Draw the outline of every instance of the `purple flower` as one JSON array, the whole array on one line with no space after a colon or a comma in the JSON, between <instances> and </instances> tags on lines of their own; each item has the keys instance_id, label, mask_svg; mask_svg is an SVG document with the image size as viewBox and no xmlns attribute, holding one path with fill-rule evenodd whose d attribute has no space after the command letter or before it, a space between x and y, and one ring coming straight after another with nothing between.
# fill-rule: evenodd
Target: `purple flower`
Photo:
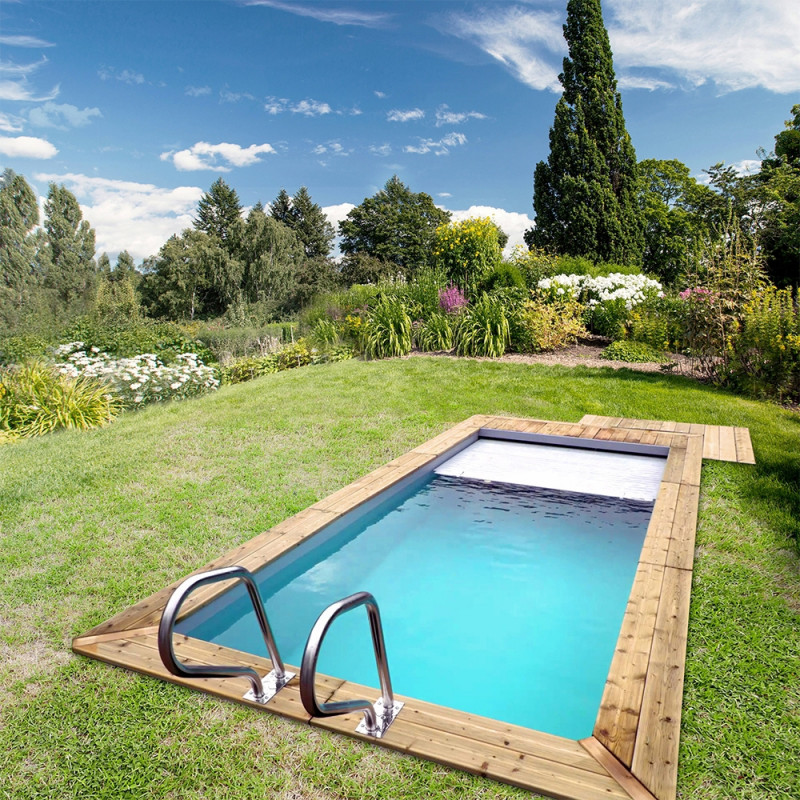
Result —
<instances>
[{"instance_id":1,"label":"purple flower","mask_svg":"<svg viewBox=\"0 0 800 800\"><path fill-rule=\"evenodd\" d=\"M442 310L449 314L458 312L467 305L467 301L462 291L456 285L450 285L447 289L439 290L439 305Z\"/></svg>"}]
</instances>

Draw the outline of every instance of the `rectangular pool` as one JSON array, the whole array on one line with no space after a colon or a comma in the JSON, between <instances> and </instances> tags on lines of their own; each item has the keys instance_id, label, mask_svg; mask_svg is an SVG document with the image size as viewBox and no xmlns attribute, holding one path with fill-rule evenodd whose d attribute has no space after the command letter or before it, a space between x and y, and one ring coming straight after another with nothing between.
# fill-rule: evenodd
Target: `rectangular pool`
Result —
<instances>
[{"instance_id":1,"label":"rectangular pool","mask_svg":"<svg viewBox=\"0 0 800 800\"><path fill-rule=\"evenodd\" d=\"M399 694L572 739L591 735L666 459L662 453L637 454L606 448L556 446L545 442L480 439L436 461L325 528L258 572L257 581L284 661L299 666L307 635L318 615L331 603L357 591L371 591L380 605L393 684ZM238 650L266 656L263 641L243 586L237 585L179 623L177 632ZM320 672L377 688L378 684L368 626L363 614L353 613L338 620L326 639L319 662Z\"/></svg>"}]
</instances>

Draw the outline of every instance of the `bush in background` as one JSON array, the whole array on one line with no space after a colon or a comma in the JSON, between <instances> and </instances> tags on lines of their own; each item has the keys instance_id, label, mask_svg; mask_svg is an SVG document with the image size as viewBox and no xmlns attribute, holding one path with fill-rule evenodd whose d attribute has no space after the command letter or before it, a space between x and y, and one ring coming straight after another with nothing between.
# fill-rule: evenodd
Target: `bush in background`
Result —
<instances>
[{"instance_id":1,"label":"bush in background","mask_svg":"<svg viewBox=\"0 0 800 800\"><path fill-rule=\"evenodd\" d=\"M576 300L569 299L550 302L536 299L525 302L516 316L512 342L516 350L523 353L536 353L564 348L574 343L579 336L587 334L582 321L583 307Z\"/></svg>"},{"instance_id":2,"label":"bush in background","mask_svg":"<svg viewBox=\"0 0 800 800\"><path fill-rule=\"evenodd\" d=\"M441 225L436 229L433 253L433 261L436 267L442 270L450 281L464 288L469 292L473 292L500 263L502 258L502 252L499 242L499 229L493 221L488 218L471 218L463 221Z\"/></svg>"},{"instance_id":3,"label":"bush in background","mask_svg":"<svg viewBox=\"0 0 800 800\"><path fill-rule=\"evenodd\" d=\"M3 438L38 436L59 429L71 429L86 430L99 427L111 421L121 409L121 400L112 394L107 384L103 381L85 376L72 377L60 373L56 368L41 361L34 360L0 371L0 431L6 432Z\"/></svg>"},{"instance_id":4,"label":"bush in background","mask_svg":"<svg viewBox=\"0 0 800 800\"><path fill-rule=\"evenodd\" d=\"M420 350L427 352L450 351L454 346L454 318L446 313L438 312L431 315L419 325L415 332L415 341Z\"/></svg>"},{"instance_id":5,"label":"bush in background","mask_svg":"<svg viewBox=\"0 0 800 800\"><path fill-rule=\"evenodd\" d=\"M620 340L613 342L601 352L600 359L630 363L652 363L665 364L671 362L663 351L653 348L647 343L628 340Z\"/></svg>"},{"instance_id":6,"label":"bush in background","mask_svg":"<svg viewBox=\"0 0 800 800\"><path fill-rule=\"evenodd\" d=\"M510 342L510 329L503 302L501 298L484 293L461 314L455 327L454 343L456 352L460 355L494 357L503 356Z\"/></svg>"},{"instance_id":7,"label":"bush in background","mask_svg":"<svg viewBox=\"0 0 800 800\"><path fill-rule=\"evenodd\" d=\"M0 340L0 364L19 364L27 360L44 357L48 351L49 343L41 337L31 334L20 334L6 337Z\"/></svg>"},{"instance_id":8,"label":"bush in background","mask_svg":"<svg viewBox=\"0 0 800 800\"><path fill-rule=\"evenodd\" d=\"M405 305L400 298L384 294L370 310L366 318L362 335L362 342L365 355L370 358L383 358L407 355L411 351L412 343L412 321Z\"/></svg>"}]
</instances>

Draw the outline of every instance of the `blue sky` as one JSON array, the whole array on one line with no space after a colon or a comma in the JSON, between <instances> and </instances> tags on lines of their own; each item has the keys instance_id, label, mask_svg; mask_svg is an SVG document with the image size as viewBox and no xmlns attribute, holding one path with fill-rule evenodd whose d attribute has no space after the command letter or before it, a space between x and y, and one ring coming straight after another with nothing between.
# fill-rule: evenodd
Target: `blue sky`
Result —
<instances>
[{"instance_id":1,"label":"blue sky","mask_svg":"<svg viewBox=\"0 0 800 800\"><path fill-rule=\"evenodd\" d=\"M415 191L424 191L459 217L491 213L516 242L531 223L532 172L537 161L547 157L549 131L560 87L557 78L566 48L561 32L567 0L464 2L338 0L334 2L275 0L101 0L2 0L0 7L0 165L24 174L41 196L53 180L73 190L97 233L98 252L127 249L138 259L154 254L169 236L189 225L200 195L220 175L236 190L245 206L272 200L283 186L291 193L304 184L335 222L395 173ZM793 0L607 0L603 3L628 127L639 158L679 158L697 175L716 161L752 167L758 147L770 149L793 104L800 102L800 15Z\"/></svg>"}]
</instances>

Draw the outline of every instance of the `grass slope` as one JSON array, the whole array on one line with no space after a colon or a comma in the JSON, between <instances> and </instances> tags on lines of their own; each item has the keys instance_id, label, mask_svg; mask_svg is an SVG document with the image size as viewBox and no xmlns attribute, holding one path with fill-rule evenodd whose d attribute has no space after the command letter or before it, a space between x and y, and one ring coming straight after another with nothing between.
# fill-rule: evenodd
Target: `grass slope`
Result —
<instances>
[{"instance_id":1,"label":"grass slope","mask_svg":"<svg viewBox=\"0 0 800 800\"><path fill-rule=\"evenodd\" d=\"M522 798L524 792L258 713L71 655L70 638L473 413L497 413L572 421L591 413L746 426L751 429L758 466L707 463L703 472L698 549L690 626L680 770L680 797L776 800L800 796L800 717L800 583L797 539L800 534L800 417L772 406L742 399L676 377L607 370L574 369L443 359L418 358L385 362L349 362L280 373L200 399L127 414L109 428L87 434L62 433L1 448L0 465L0 798L254 798L337 800L344 798Z\"/></svg>"}]
</instances>

